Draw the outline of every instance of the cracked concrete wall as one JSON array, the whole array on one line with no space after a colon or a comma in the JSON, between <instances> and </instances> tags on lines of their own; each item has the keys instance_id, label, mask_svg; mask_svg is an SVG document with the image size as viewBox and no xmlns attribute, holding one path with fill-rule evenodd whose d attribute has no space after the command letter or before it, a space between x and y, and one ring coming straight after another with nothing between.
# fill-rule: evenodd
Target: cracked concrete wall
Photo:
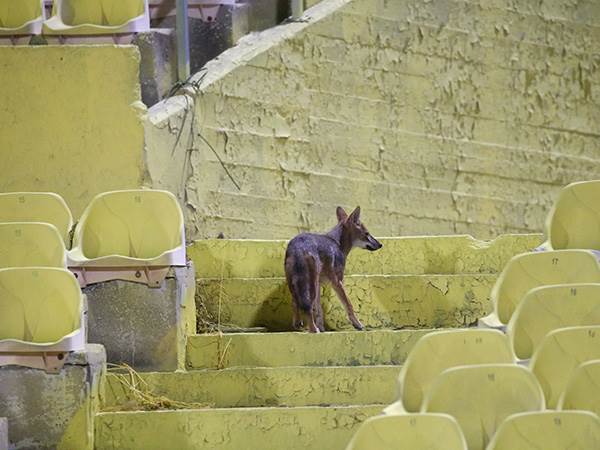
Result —
<instances>
[{"instance_id":1,"label":"cracked concrete wall","mask_svg":"<svg viewBox=\"0 0 600 450\"><path fill-rule=\"evenodd\" d=\"M374 406L277 408L250 409L246 408L185 410L152 412L129 412L101 413L96 418L96 450L118 449L123 450L134 450L142 448L146 450L185 449L189 448L202 449L236 450L243 449L264 449L267 441L269 448L284 448L290 450L303 450L311 448L318 448L335 450L344 448L363 421L370 417L381 413L381 405Z\"/></svg>"},{"instance_id":2,"label":"cracked concrete wall","mask_svg":"<svg viewBox=\"0 0 600 450\"><path fill-rule=\"evenodd\" d=\"M182 196L187 206L188 235L192 238L224 236L240 238L288 238L301 230L326 230L335 222L334 206L362 206L364 220L375 235L446 234L465 233L484 238L507 232L539 232L549 208L560 187L574 180L600 178L599 76L600 6L595 0L530 2L525 0L324 0L307 11L305 22L287 24L244 38L193 78L197 89L189 89L197 121L185 152L190 156ZM236 188L215 156L216 152L242 190Z\"/></svg>"},{"instance_id":3,"label":"cracked concrete wall","mask_svg":"<svg viewBox=\"0 0 600 450\"><path fill-rule=\"evenodd\" d=\"M143 170L142 150L144 143L142 116L146 109L140 100L139 66L140 58L138 49L133 46L100 46L79 45L75 46L28 46L0 47L0 192L21 191L53 191L63 196L77 218L95 194L116 189L138 188L142 180Z\"/></svg>"}]
</instances>

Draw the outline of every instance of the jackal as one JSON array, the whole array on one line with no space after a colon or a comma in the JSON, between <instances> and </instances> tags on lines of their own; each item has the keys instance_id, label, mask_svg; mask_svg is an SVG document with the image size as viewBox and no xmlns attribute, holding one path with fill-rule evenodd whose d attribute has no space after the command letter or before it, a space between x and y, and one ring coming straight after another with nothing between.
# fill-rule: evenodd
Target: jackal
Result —
<instances>
[{"instance_id":1,"label":"jackal","mask_svg":"<svg viewBox=\"0 0 600 450\"><path fill-rule=\"evenodd\" d=\"M293 321L293 328L298 329L303 329L302 312L307 316L309 331L315 333L321 331L325 331L322 306L320 298L321 282L329 281L345 308L349 319L353 327L361 331L364 327L355 315L353 308L344 290L343 281L346 259L352 248L357 247L373 251L380 249L383 245L374 238L360 221L360 206L349 215L339 206L336 211L338 223L332 230L325 234L303 233L293 238L288 245L285 258L285 271L288 286L292 295Z\"/></svg>"}]
</instances>

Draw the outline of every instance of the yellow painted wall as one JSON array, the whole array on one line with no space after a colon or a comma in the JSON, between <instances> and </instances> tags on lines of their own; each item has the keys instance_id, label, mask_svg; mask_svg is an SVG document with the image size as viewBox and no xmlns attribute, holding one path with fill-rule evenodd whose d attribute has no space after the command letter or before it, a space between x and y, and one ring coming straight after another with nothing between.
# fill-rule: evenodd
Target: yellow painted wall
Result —
<instances>
[{"instance_id":1,"label":"yellow painted wall","mask_svg":"<svg viewBox=\"0 0 600 450\"><path fill-rule=\"evenodd\" d=\"M57 192L63 196L77 217L95 194L114 189L139 187L143 174L142 158L144 139L141 118L144 108L140 103L139 70L139 52L134 46L44 46L34 47L20 46L16 47L0 47L0 192L25 190Z\"/></svg>"},{"instance_id":2,"label":"yellow painted wall","mask_svg":"<svg viewBox=\"0 0 600 450\"><path fill-rule=\"evenodd\" d=\"M195 77L199 85L195 107L197 121L185 183L188 228L192 237L216 236L256 238L287 238L302 230L323 230L335 223L334 206L362 206L364 221L375 235L445 234L466 233L484 238L507 232L538 232L560 186L577 179L600 178L600 58L600 3L594 0L533 2L529 0L323 0L310 10L310 22L287 24L244 39ZM199 133L212 145L242 188L237 190Z\"/></svg>"}]
</instances>

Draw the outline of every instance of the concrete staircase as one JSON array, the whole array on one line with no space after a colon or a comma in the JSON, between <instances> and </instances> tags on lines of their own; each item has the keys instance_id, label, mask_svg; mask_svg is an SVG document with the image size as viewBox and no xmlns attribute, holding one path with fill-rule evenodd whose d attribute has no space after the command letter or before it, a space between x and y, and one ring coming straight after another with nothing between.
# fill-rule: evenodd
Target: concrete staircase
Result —
<instances>
[{"instance_id":1,"label":"concrete staircase","mask_svg":"<svg viewBox=\"0 0 600 450\"><path fill-rule=\"evenodd\" d=\"M181 403L178 410L143 410L134 393L117 374L107 374L102 412L96 416L96 449L260 449L275 448L298 449L343 449L362 421L381 412L383 406L394 400L398 371L418 338L433 328L468 326L490 311L489 293L499 271L513 255L530 250L542 242L539 235L501 236L493 242L481 242L466 236L384 239L384 248L376 253L356 251L351 255L346 272L349 294L368 332L351 331L338 300L329 294L324 295L326 326L333 331L314 335L289 331L291 320L289 299L283 277L284 241L199 241L188 251L197 268L199 327L204 330L231 330L190 336L187 345L187 372L138 374L144 386L139 388Z\"/></svg>"}]
</instances>

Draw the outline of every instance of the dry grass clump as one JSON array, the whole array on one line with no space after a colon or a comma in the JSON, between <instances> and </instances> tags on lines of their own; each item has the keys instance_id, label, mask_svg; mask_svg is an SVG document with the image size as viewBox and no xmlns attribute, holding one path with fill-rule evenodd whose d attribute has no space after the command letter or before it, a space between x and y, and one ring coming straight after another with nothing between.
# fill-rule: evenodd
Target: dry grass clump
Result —
<instances>
[{"instance_id":1,"label":"dry grass clump","mask_svg":"<svg viewBox=\"0 0 600 450\"><path fill-rule=\"evenodd\" d=\"M205 403L191 402L186 402L173 400L165 396L156 394L149 385L137 371L127 364L109 364L108 371L112 373L122 386L130 400L126 403L110 409L122 411L125 410L145 410L149 411L160 410L195 409L212 407L213 405Z\"/></svg>"}]
</instances>

